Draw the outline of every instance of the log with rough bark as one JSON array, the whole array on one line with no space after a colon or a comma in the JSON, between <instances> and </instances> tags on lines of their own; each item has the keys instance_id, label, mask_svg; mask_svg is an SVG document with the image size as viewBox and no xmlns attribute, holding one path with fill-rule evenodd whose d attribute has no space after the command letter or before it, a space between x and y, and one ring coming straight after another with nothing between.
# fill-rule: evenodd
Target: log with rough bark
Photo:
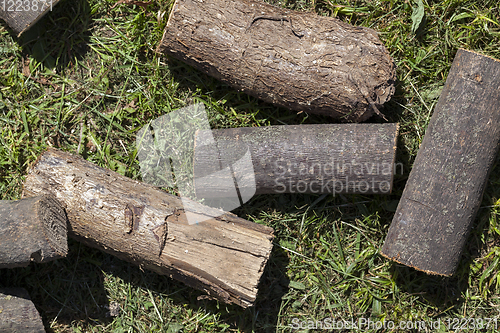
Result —
<instances>
[{"instance_id":1,"label":"log with rough bark","mask_svg":"<svg viewBox=\"0 0 500 333\"><path fill-rule=\"evenodd\" d=\"M294 110L321 114L351 121L362 121L377 113L383 117L378 110L394 94L396 75L394 62L374 30L350 25L334 18L320 16L313 13L291 11L254 0L175 0L158 52L166 53L191 65L206 73L219 79L244 92L268 102Z\"/></svg>"},{"instance_id":2,"label":"log with rough bark","mask_svg":"<svg viewBox=\"0 0 500 333\"><path fill-rule=\"evenodd\" d=\"M15 332L24 333L45 333L44 325L37 310L31 301L27 291L22 288L4 288L0 290L0 333L11 333Z\"/></svg>"},{"instance_id":3,"label":"log with rough bark","mask_svg":"<svg viewBox=\"0 0 500 333\"><path fill-rule=\"evenodd\" d=\"M53 195L44 195L15 201L0 200L0 268L25 267L32 261L39 262L46 262L66 256L68 250L67 241L67 219L63 206Z\"/></svg>"},{"instance_id":4,"label":"log with rough bark","mask_svg":"<svg viewBox=\"0 0 500 333\"><path fill-rule=\"evenodd\" d=\"M223 197L231 197L236 187L242 197L242 201L248 200L253 194L272 193L346 193L387 194L391 192L394 168L398 123L385 124L331 124L274 126L222 129L198 132L195 138L194 165L194 185L198 198Z\"/></svg>"},{"instance_id":5,"label":"log with rough bark","mask_svg":"<svg viewBox=\"0 0 500 333\"><path fill-rule=\"evenodd\" d=\"M27 175L22 196L31 196L46 193L52 193L65 204L69 223L69 235L87 245L98 248L117 257L179 280L227 303L234 303L244 307L253 305L257 294L259 281L272 249L273 229L265 226L253 223L233 215L169 194L150 185L136 181L86 161L79 156L51 148L40 156ZM194 225L187 222L198 218L204 221Z\"/></svg>"},{"instance_id":6,"label":"log with rough bark","mask_svg":"<svg viewBox=\"0 0 500 333\"><path fill-rule=\"evenodd\" d=\"M460 49L457 53L440 98L436 106L414 164L381 252L386 257L430 274L450 276L456 271L465 243L481 202L483 193L499 147L500 137L500 61L469 51Z\"/></svg>"},{"instance_id":7,"label":"log with rough bark","mask_svg":"<svg viewBox=\"0 0 500 333\"><path fill-rule=\"evenodd\" d=\"M47 13L53 9L53 6L60 0L3 0L0 4L0 18L4 20L14 32L18 36L30 28L41 18Z\"/></svg>"}]
</instances>

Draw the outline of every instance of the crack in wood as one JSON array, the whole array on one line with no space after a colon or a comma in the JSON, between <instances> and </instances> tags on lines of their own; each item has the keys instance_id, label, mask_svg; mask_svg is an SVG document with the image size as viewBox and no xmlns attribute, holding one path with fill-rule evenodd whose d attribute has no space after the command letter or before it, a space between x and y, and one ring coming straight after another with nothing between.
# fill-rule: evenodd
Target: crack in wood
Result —
<instances>
[{"instance_id":1,"label":"crack in wood","mask_svg":"<svg viewBox=\"0 0 500 333\"><path fill-rule=\"evenodd\" d=\"M140 219L144 211L145 206L135 206L129 203L127 203L127 204L124 211L125 219L125 233L130 234L134 231L138 230L139 226Z\"/></svg>"},{"instance_id":2,"label":"crack in wood","mask_svg":"<svg viewBox=\"0 0 500 333\"><path fill-rule=\"evenodd\" d=\"M152 229L152 231L158 243L159 247L158 257L162 256L163 249L164 249L168 234L168 225L166 221L168 217L165 219L165 223L162 224Z\"/></svg>"}]
</instances>

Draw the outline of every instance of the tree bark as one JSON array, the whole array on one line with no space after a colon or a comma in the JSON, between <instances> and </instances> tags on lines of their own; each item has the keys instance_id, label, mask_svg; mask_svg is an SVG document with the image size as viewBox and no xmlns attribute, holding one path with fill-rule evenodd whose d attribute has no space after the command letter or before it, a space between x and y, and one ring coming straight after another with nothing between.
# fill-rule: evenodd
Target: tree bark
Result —
<instances>
[{"instance_id":1,"label":"tree bark","mask_svg":"<svg viewBox=\"0 0 500 333\"><path fill-rule=\"evenodd\" d=\"M50 148L36 162L29 172L24 185L23 195L28 196L51 193L65 203L69 222L69 235L85 244L99 249L145 268L170 276L198 289L203 290L227 303L234 303L244 307L251 306L255 300L259 281L272 249L273 229L268 227L250 222L231 214L171 195L152 186L130 179L112 171L98 167L78 156ZM196 224L188 224L194 219L204 221Z\"/></svg>"},{"instance_id":2,"label":"tree bark","mask_svg":"<svg viewBox=\"0 0 500 333\"><path fill-rule=\"evenodd\" d=\"M45 262L57 259L66 256L68 250L67 241L67 219L63 206L58 202L56 198L50 195L45 195L16 201L0 200L0 268L26 267L31 261L39 262Z\"/></svg>"},{"instance_id":3,"label":"tree bark","mask_svg":"<svg viewBox=\"0 0 500 333\"><path fill-rule=\"evenodd\" d=\"M52 10L53 6L60 0L6 0L0 4L0 16L9 26L14 32L18 36L31 27L42 17L48 12Z\"/></svg>"},{"instance_id":4,"label":"tree bark","mask_svg":"<svg viewBox=\"0 0 500 333\"><path fill-rule=\"evenodd\" d=\"M500 137L500 61L469 51L459 49L457 53L444 88L431 119L381 252L383 256L427 273L448 276L452 275L457 267L468 235L480 205L489 174L499 147Z\"/></svg>"},{"instance_id":5,"label":"tree bark","mask_svg":"<svg viewBox=\"0 0 500 333\"><path fill-rule=\"evenodd\" d=\"M290 11L253 0L176 0L174 4L158 50L183 61L208 74L215 77L244 92L268 102L294 110L322 114L350 121L364 121L374 114L394 93L396 76L394 63L375 31L368 28L352 26L334 18L321 16L311 13Z\"/></svg>"},{"instance_id":6,"label":"tree bark","mask_svg":"<svg viewBox=\"0 0 500 333\"><path fill-rule=\"evenodd\" d=\"M45 333L44 325L37 310L31 301L27 291L22 288L5 288L0 290L0 333L11 333L15 332L24 333Z\"/></svg>"},{"instance_id":7,"label":"tree bark","mask_svg":"<svg viewBox=\"0 0 500 333\"><path fill-rule=\"evenodd\" d=\"M230 197L236 186L243 201L247 201L253 194L272 193L344 193L389 194L392 188L398 124L334 124L256 127L224 129L198 132L195 139L194 168L195 189L198 198L223 197Z\"/></svg>"}]
</instances>

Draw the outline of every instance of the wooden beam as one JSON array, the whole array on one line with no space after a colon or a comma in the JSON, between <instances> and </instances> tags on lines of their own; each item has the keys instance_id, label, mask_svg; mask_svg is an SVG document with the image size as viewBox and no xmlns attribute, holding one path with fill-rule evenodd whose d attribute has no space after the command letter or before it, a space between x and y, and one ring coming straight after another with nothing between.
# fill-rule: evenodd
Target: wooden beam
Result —
<instances>
[{"instance_id":1,"label":"wooden beam","mask_svg":"<svg viewBox=\"0 0 500 333\"><path fill-rule=\"evenodd\" d=\"M15 0L6 0L0 3L0 18L4 20L17 36L19 36L31 27L48 12L52 11L53 7L60 0L31 0L27 1Z\"/></svg>"},{"instance_id":2,"label":"wooden beam","mask_svg":"<svg viewBox=\"0 0 500 333\"><path fill-rule=\"evenodd\" d=\"M43 322L37 310L31 300L27 291L22 288L2 288L0 291L0 332L45 333Z\"/></svg>"}]
</instances>

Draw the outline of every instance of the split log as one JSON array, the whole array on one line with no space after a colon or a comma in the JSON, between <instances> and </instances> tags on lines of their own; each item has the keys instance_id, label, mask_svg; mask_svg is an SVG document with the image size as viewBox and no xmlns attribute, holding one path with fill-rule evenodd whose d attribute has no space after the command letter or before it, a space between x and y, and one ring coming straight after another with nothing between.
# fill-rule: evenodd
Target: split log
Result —
<instances>
[{"instance_id":1,"label":"split log","mask_svg":"<svg viewBox=\"0 0 500 333\"><path fill-rule=\"evenodd\" d=\"M44 325L37 310L31 301L27 291L22 288L5 288L0 290L0 333L10 333L14 332L25 333L45 333Z\"/></svg>"},{"instance_id":2,"label":"split log","mask_svg":"<svg viewBox=\"0 0 500 333\"><path fill-rule=\"evenodd\" d=\"M198 198L231 197L236 187L244 203L254 194L271 193L343 193L388 194L392 190L398 123L388 124L332 124L258 127L225 129L197 132L195 139L194 164L194 187Z\"/></svg>"},{"instance_id":3,"label":"split log","mask_svg":"<svg viewBox=\"0 0 500 333\"><path fill-rule=\"evenodd\" d=\"M500 62L492 58L464 50L458 50L444 88L436 106L414 164L381 252L383 256L427 273L448 276L452 275L457 267L468 235L481 202L483 193L499 147L500 137Z\"/></svg>"},{"instance_id":4,"label":"split log","mask_svg":"<svg viewBox=\"0 0 500 333\"><path fill-rule=\"evenodd\" d=\"M197 203L171 195L152 186L123 176L115 172L101 168L77 156L51 148L40 156L29 172L24 185L23 196L31 196L46 193L52 193L65 204L69 223L69 235L89 246L98 248L119 258L184 282L226 302L246 307L254 305L259 281L272 249L273 229ZM187 222L195 217L205 221L194 225Z\"/></svg>"},{"instance_id":5,"label":"split log","mask_svg":"<svg viewBox=\"0 0 500 333\"><path fill-rule=\"evenodd\" d=\"M351 121L364 121L374 114L394 94L396 75L394 62L374 30L363 27L355 27L334 18L320 16L313 13L291 11L254 0L176 0L174 4L158 50L183 61L208 74L215 77L244 92L268 102L294 110L321 114Z\"/></svg>"},{"instance_id":6,"label":"split log","mask_svg":"<svg viewBox=\"0 0 500 333\"><path fill-rule=\"evenodd\" d=\"M67 218L63 207L57 199L50 194L14 201L0 200L0 268L26 267L32 260L39 263L57 259L66 256L68 251L67 238Z\"/></svg>"},{"instance_id":7,"label":"split log","mask_svg":"<svg viewBox=\"0 0 500 333\"><path fill-rule=\"evenodd\" d=\"M53 10L53 6L60 0L3 0L0 6L0 18L4 20L14 32L18 36L30 28L41 18L48 12Z\"/></svg>"}]
</instances>

